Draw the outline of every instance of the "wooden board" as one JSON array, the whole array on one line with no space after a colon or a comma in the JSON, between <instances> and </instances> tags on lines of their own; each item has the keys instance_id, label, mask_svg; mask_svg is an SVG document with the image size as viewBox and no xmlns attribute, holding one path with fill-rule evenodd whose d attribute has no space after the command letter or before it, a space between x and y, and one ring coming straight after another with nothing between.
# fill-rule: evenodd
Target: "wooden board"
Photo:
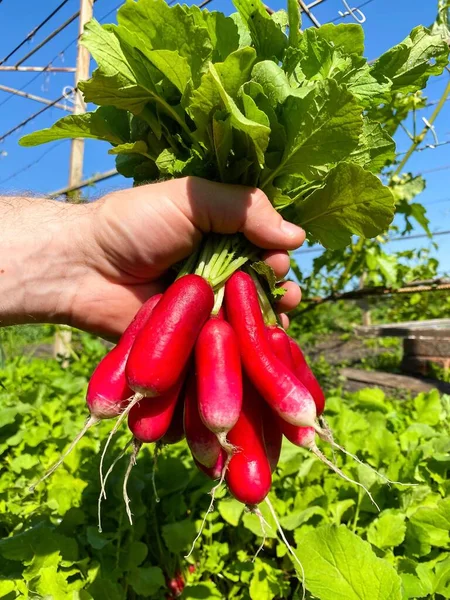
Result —
<instances>
[{"instance_id":1,"label":"wooden board","mask_svg":"<svg viewBox=\"0 0 450 600\"><path fill-rule=\"evenodd\" d=\"M434 389L438 389L442 393L450 394L450 384L437 380L418 378L377 371L364 371L359 369L349 368L343 368L339 373L349 380L359 382L372 386L388 387L392 388L403 389L417 393L424 392L428 392Z\"/></svg>"},{"instance_id":2,"label":"wooden board","mask_svg":"<svg viewBox=\"0 0 450 600\"><path fill-rule=\"evenodd\" d=\"M433 320L417 321L386 324L382 325L366 326L367 327L359 326L355 327L355 332L360 335L368 337L397 337L408 338L421 337L446 338L450 339L450 319L435 319Z\"/></svg>"}]
</instances>

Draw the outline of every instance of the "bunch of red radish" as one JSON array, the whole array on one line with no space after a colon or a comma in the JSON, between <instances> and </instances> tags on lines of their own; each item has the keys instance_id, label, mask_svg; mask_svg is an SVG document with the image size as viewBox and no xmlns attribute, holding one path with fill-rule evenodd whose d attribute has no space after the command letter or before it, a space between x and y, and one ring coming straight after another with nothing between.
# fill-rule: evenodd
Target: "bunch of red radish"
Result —
<instances>
[{"instance_id":1,"label":"bunch of red radish","mask_svg":"<svg viewBox=\"0 0 450 600\"><path fill-rule=\"evenodd\" d=\"M236 499L250 506L260 504L271 488L271 475L279 459L283 433L292 443L309 448L315 447L316 417L323 412L325 399L320 386L309 368L299 347L280 326L265 324L254 279L247 272L237 271L225 282L224 307L218 308L212 286L202 277L191 273L176 280L163 295L154 296L143 305L115 348L106 355L93 373L88 389L87 400L92 422L102 419L128 415L128 426L134 438L135 454L143 443L176 443L185 436L196 465L213 479L224 476L230 491Z\"/></svg>"}]
</instances>

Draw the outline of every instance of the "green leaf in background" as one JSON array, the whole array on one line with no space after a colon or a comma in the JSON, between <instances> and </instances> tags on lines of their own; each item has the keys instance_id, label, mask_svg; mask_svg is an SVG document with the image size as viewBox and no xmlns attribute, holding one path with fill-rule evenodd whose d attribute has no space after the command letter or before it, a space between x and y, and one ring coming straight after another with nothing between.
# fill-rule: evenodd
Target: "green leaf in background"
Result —
<instances>
[{"instance_id":1,"label":"green leaf in background","mask_svg":"<svg viewBox=\"0 0 450 600\"><path fill-rule=\"evenodd\" d=\"M391 137L382 127L379 123L369 121L368 119L364 119L361 136L359 142L358 148L351 153L350 157L353 162L372 172L379 173L386 164L395 160L395 150L396 146L394 141Z\"/></svg>"},{"instance_id":2,"label":"green leaf in background","mask_svg":"<svg viewBox=\"0 0 450 600\"><path fill-rule=\"evenodd\" d=\"M385 187L381 183L377 177L354 164L348 163L340 163L330 171L324 187L315 191L305 200L287 208L285 212L287 217L303 227L326 247L337 248L347 245L354 234L366 237L373 237L384 231L389 226L394 214L394 203L392 193Z\"/></svg>"},{"instance_id":3,"label":"green leaf in background","mask_svg":"<svg viewBox=\"0 0 450 600\"><path fill-rule=\"evenodd\" d=\"M427 27L417 26L403 42L389 50L374 63L371 73L378 79L388 77L392 82L392 92L414 92L425 87L430 76L441 74L448 61L449 48L440 35L433 35Z\"/></svg>"},{"instance_id":4,"label":"green leaf in background","mask_svg":"<svg viewBox=\"0 0 450 600\"><path fill-rule=\"evenodd\" d=\"M282 30L268 14L261 0L234 0L234 4L238 11L242 19L248 28L254 45L261 60L268 59L276 59L281 60L288 41Z\"/></svg>"},{"instance_id":5,"label":"green leaf in background","mask_svg":"<svg viewBox=\"0 0 450 600\"><path fill-rule=\"evenodd\" d=\"M441 419L442 407L439 392L435 390L427 394L423 393L418 395L414 401L414 406L417 413L417 421L420 423L424 423L430 425L437 425Z\"/></svg>"},{"instance_id":6,"label":"green leaf in background","mask_svg":"<svg viewBox=\"0 0 450 600\"><path fill-rule=\"evenodd\" d=\"M326 525L309 532L302 537L296 551L305 571L307 589L321 600L386 600L402 600L401 579L389 563L375 555L368 544L343 526Z\"/></svg>"},{"instance_id":7,"label":"green leaf in background","mask_svg":"<svg viewBox=\"0 0 450 600\"><path fill-rule=\"evenodd\" d=\"M180 553L191 545L195 537L196 533L195 525L190 519L185 519L175 523L170 523L163 526L162 533L164 540L169 550L174 553Z\"/></svg>"},{"instance_id":8,"label":"green leaf in background","mask_svg":"<svg viewBox=\"0 0 450 600\"><path fill-rule=\"evenodd\" d=\"M135 593L145 598L155 595L160 589L165 587L165 579L162 570L158 567L152 566L154 567L139 567L131 570L128 576L128 581Z\"/></svg>"},{"instance_id":9,"label":"green leaf in background","mask_svg":"<svg viewBox=\"0 0 450 600\"><path fill-rule=\"evenodd\" d=\"M202 600L218 598L223 599L222 595L213 583L207 582L200 582L202 583L193 584L186 586L183 592L183 598L187 600Z\"/></svg>"},{"instance_id":10,"label":"green leaf in background","mask_svg":"<svg viewBox=\"0 0 450 600\"><path fill-rule=\"evenodd\" d=\"M23 146L33 146L62 139L89 138L107 141L113 144L120 144L128 142L130 138L130 124L128 115L126 111L111 106L98 108L96 111L78 115L72 115L64 117L56 122L52 127L35 132L22 137L19 143Z\"/></svg>"},{"instance_id":11,"label":"green leaf in background","mask_svg":"<svg viewBox=\"0 0 450 600\"><path fill-rule=\"evenodd\" d=\"M222 518L228 523L234 526L237 526L244 511L244 507L241 503L234 499L221 500L218 504L218 510Z\"/></svg>"},{"instance_id":12,"label":"green leaf in background","mask_svg":"<svg viewBox=\"0 0 450 600\"><path fill-rule=\"evenodd\" d=\"M369 525L367 532L367 538L369 542L378 548L383 549L392 548L400 545L404 541L406 530L405 517L403 514L390 511L385 511L379 515L380 516Z\"/></svg>"},{"instance_id":13,"label":"green leaf in background","mask_svg":"<svg viewBox=\"0 0 450 600\"><path fill-rule=\"evenodd\" d=\"M437 547L450 549L450 497L442 500L432 507L421 507L411 516L408 530L408 534L413 543L420 543L420 555L427 555L432 547Z\"/></svg>"}]
</instances>

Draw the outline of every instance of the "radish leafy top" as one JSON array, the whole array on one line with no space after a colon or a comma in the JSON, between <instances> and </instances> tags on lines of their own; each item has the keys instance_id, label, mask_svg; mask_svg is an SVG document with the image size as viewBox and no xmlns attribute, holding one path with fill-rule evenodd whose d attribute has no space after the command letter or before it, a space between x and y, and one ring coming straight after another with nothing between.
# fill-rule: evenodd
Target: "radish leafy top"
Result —
<instances>
[{"instance_id":1,"label":"radish leafy top","mask_svg":"<svg viewBox=\"0 0 450 600\"><path fill-rule=\"evenodd\" d=\"M119 172L139 183L192 174L214 180L262 187L278 210L306 229L310 237L333 249L348 244L353 234L372 237L387 229L396 209L393 194L375 175L395 158L395 145L389 134L375 119L377 108L398 93L411 93L423 88L430 76L441 73L447 63L448 47L440 34L421 26L370 66L364 57L364 30L357 24L326 25L301 32L297 0L288 0L288 10L268 15L261 0L233 0L238 12L228 17L220 13L179 5L170 7L162 0L127 1L118 11L118 25L101 25L94 20L86 26L82 41L99 64L90 80L79 83L86 101L100 105L95 112L64 117L50 128L23 137L20 144L29 146L64 138L94 138L110 142Z\"/></svg>"}]
</instances>

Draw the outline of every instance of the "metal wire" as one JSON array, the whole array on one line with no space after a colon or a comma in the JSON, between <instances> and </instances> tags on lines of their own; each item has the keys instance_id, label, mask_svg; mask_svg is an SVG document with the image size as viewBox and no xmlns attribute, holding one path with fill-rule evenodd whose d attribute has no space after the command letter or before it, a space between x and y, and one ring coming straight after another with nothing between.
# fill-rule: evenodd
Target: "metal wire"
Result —
<instances>
[{"instance_id":1,"label":"metal wire","mask_svg":"<svg viewBox=\"0 0 450 600\"><path fill-rule=\"evenodd\" d=\"M63 0L56 8L23 39L4 59L0 61L0 65L7 61L11 57L25 44L46 24L50 21L52 17L58 13L69 0Z\"/></svg>"}]
</instances>

